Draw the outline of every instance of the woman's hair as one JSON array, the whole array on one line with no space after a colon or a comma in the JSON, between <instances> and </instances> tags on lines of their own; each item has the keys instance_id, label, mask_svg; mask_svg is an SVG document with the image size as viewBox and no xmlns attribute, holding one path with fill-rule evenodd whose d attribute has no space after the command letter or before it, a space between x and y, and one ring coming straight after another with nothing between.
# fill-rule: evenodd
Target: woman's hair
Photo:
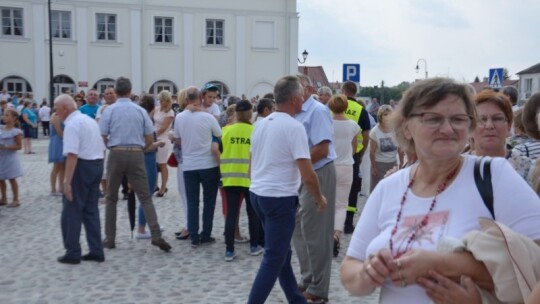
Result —
<instances>
[{"instance_id":1,"label":"woman's hair","mask_svg":"<svg viewBox=\"0 0 540 304\"><path fill-rule=\"evenodd\" d=\"M508 97L501 93L496 92L491 90L483 90L476 96L475 100L476 106L478 106L484 103L491 103L498 107L502 111L505 116L507 120L508 126L511 126L513 121L513 114L511 102Z\"/></svg>"},{"instance_id":2,"label":"woman's hair","mask_svg":"<svg viewBox=\"0 0 540 304\"><path fill-rule=\"evenodd\" d=\"M521 108L520 108L513 113L513 125L514 129L518 129L524 132L524 126L522 120L523 109Z\"/></svg>"},{"instance_id":3,"label":"woman's hair","mask_svg":"<svg viewBox=\"0 0 540 304\"><path fill-rule=\"evenodd\" d=\"M177 100L177 104L179 104L182 110L183 109L187 106L187 93L186 95L187 89L185 88L183 89L181 89L178 93Z\"/></svg>"},{"instance_id":4,"label":"woman's hair","mask_svg":"<svg viewBox=\"0 0 540 304\"><path fill-rule=\"evenodd\" d=\"M149 113L153 111L155 107L155 105L154 98L150 95L144 95L140 98L139 103L139 105L147 111L147 113Z\"/></svg>"},{"instance_id":5,"label":"woman's hair","mask_svg":"<svg viewBox=\"0 0 540 304\"><path fill-rule=\"evenodd\" d=\"M158 95L158 98L160 102L160 111L164 112L168 112L171 110L172 104L172 95L170 91L166 90L162 90Z\"/></svg>"},{"instance_id":6,"label":"woman's hair","mask_svg":"<svg viewBox=\"0 0 540 304\"><path fill-rule=\"evenodd\" d=\"M331 111L336 114L340 114L346 111L346 110L348 106L348 101L346 96L342 94L338 94L340 95L336 95L332 96L328 102L328 106Z\"/></svg>"},{"instance_id":7,"label":"woman's hair","mask_svg":"<svg viewBox=\"0 0 540 304\"><path fill-rule=\"evenodd\" d=\"M14 126L17 128L21 127L20 126L18 116L19 118L19 116L18 112L14 109L12 108L8 108L4 110L4 114L7 114L15 118L14 122Z\"/></svg>"},{"instance_id":8,"label":"woman's hair","mask_svg":"<svg viewBox=\"0 0 540 304\"><path fill-rule=\"evenodd\" d=\"M391 113L393 110L391 106L386 104L381 106L380 106L377 112L377 120L380 124L382 122L382 118L384 114L389 113Z\"/></svg>"},{"instance_id":9,"label":"woman's hair","mask_svg":"<svg viewBox=\"0 0 540 304\"><path fill-rule=\"evenodd\" d=\"M25 108L31 105L31 101L29 100L24 100L23 104Z\"/></svg>"},{"instance_id":10,"label":"woman's hair","mask_svg":"<svg viewBox=\"0 0 540 304\"><path fill-rule=\"evenodd\" d=\"M524 104L522 115L522 122L526 133L531 137L535 139L540 139L540 131L537 119L537 114L540 110L540 93L535 93L537 94L532 95L528 101Z\"/></svg>"},{"instance_id":11,"label":"woman's hair","mask_svg":"<svg viewBox=\"0 0 540 304\"><path fill-rule=\"evenodd\" d=\"M431 78L414 83L410 88L405 91L401 100L397 108L393 113L391 120L396 136L397 141L404 151L415 152L414 141L406 138L402 126L413 114L425 109L429 109L435 106L449 95L455 95L463 100L467 115L472 116L469 132L476 128L477 120L476 108L473 101L473 95L467 84L461 84L450 78Z\"/></svg>"},{"instance_id":12,"label":"woman's hair","mask_svg":"<svg viewBox=\"0 0 540 304\"><path fill-rule=\"evenodd\" d=\"M235 114L236 121L239 122L247 123L251 124L251 120L253 113L253 111L251 110L247 110L245 111L236 111ZM234 104L233 106L235 107Z\"/></svg>"}]
</instances>

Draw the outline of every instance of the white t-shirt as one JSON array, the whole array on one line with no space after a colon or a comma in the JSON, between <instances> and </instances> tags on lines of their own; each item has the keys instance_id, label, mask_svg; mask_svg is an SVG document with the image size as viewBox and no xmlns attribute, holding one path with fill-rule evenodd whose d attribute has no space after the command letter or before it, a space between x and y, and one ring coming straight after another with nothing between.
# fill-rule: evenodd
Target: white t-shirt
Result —
<instances>
[{"instance_id":1,"label":"white t-shirt","mask_svg":"<svg viewBox=\"0 0 540 304\"><path fill-rule=\"evenodd\" d=\"M396 162L397 158L398 149L398 145L393 131L389 132L384 132L380 129L378 124L370 131L369 135L370 139L374 140L377 144L375 155L375 162L391 163Z\"/></svg>"},{"instance_id":2,"label":"white t-shirt","mask_svg":"<svg viewBox=\"0 0 540 304\"><path fill-rule=\"evenodd\" d=\"M475 156L464 155L464 163L455 180L437 197L435 206L428 219L428 224L419 232L416 241L411 242L411 249L421 248L426 250L435 251L441 236L450 236L461 240L467 232L480 229L478 217L492 218L481 197L474 181L474 170ZM389 239L399 211L401 199L410 179L411 166L401 170L382 180L370 195L351 239L347 255L363 261L369 254L373 254L384 248L389 248ZM515 171L504 158L494 158L491 163L495 219L513 230L535 240L540 239L540 198ZM409 191L403 209L397 233L394 238L394 254L401 245L403 250L411 233L411 227L423 219L430 207L433 197L419 197ZM386 281L381 290L381 303L431 303L424 290L417 285L404 288L394 286L390 281Z\"/></svg>"},{"instance_id":3,"label":"white t-shirt","mask_svg":"<svg viewBox=\"0 0 540 304\"><path fill-rule=\"evenodd\" d=\"M183 171L206 169L217 167L218 165L211 152L212 136L221 137L221 129L216 119L211 115L205 112L192 112L187 110L178 114L175 119L174 128L174 138L181 138L181 144L183 160Z\"/></svg>"},{"instance_id":4,"label":"white t-shirt","mask_svg":"<svg viewBox=\"0 0 540 304\"><path fill-rule=\"evenodd\" d=\"M218 105L214 102L210 107L206 108L205 107L206 112L215 116L219 117L221 114L221 112Z\"/></svg>"},{"instance_id":5,"label":"white t-shirt","mask_svg":"<svg viewBox=\"0 0 540 304\"><path fill-rule=\"evenodd\" d=\"M41 107L38 112L39 119L42 121L46 121L46 122L50 121L50 116L51 108L46 105L42 107Z\"/></svg>"},{"instance_id":6,"label":"white t-shirt","mask_svg":"<svg viewBox=\"0 0 540 304\"><path fill-rule=\"evenodd\" d=\"M77 110L69 115L66 119L63 140L63 154L66 155L70 153L76 154L78 158L89 160L103 159L105 147L98 124L95 120Z\"/></svg>"},{"instance_id":7,"label":"white t-shirt","mask_svg":"<svg viewBox=\"0 0 540 304\"><path fill-rule=\"evenodd\" d=\"M262 120L257 123L252 134L251 141L251 181L250 190L259 196L274 197L297 196L301 181L300 173L296 163L297 159L310 159L310 154L307 135L304 126L288 114L280 112L274 112Z\"/></svg>"},{"instance_id":8,"label":"white t-shirt","mask_svg":"<svg viewBox=\"0 0 540 304\"><path fill-rule=\"evenodd\" d=\"M333 120L334 124L334 131L333 138L334 148L336 152L337 156L333 163L336 165L352 165L354 162L353 156L352 145L353 138L357 139L356 138L359 132L360 132L360 128L358 124L349 119L344 120Z\"/></svg>"}]
</instances>

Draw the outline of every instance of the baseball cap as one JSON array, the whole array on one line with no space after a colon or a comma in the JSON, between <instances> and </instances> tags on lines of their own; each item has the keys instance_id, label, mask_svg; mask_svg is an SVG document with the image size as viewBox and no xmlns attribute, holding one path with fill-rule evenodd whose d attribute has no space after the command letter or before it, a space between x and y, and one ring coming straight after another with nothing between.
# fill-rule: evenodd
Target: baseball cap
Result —
<instances>
[{"instance_id":1,"label":"baseball cap","mask_svg":"<svg viewBox=\"0 0 540 304\"><path fill-rule=\"evenodd\" d=\"M201 92L212 91L219 91L219 87L216 85L212 83L206 83L201 90Z\"/></svg>"},{"instance_id":2,"label":"baseball cap","mask_svg":"<svg viewBox=\"0 0 540 304\"><path fill-rule=\"evenodd\" d=\"M252 109L253 107L250 101L246 100L242 100L236 103L236 109L235 109L237 112L242 111L247 111Z\"/></svg>"}]
</instances>

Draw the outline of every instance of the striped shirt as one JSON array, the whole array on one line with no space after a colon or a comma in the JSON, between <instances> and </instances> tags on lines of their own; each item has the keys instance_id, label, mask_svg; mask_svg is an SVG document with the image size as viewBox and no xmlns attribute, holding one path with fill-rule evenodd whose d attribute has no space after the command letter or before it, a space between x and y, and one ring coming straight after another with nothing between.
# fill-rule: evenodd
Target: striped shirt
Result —
<instances>
[{"instance_id":1,"label":"striped shirt","mask_svg":"<svg viewBox=\"0 0 540 304\"><path fill-rule=\"evenodd\" d=\"M531 159L531 160L535 160L539 158L540 156L540 140L531 140L531 141L521 144L518 145L513 149L512 154L514 155L525 156Z\"/></svg>"}]
</instances>

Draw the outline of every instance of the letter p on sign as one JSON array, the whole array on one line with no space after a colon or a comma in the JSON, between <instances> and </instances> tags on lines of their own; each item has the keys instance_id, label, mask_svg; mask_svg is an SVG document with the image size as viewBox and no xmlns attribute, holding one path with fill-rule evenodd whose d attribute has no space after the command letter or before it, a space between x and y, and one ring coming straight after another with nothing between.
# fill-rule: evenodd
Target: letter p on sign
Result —
<instances>
[{"instance_id":1,"label":"letter p on sign","mask_svg":"<svg viewBox=\"0 0 540 304\"><path fill-rule=\"evenodd\" d=\"M343 82L348 81L352 81L356 83L360 83L360 64L343 64Z\"/></svg>"}]
</instances>

